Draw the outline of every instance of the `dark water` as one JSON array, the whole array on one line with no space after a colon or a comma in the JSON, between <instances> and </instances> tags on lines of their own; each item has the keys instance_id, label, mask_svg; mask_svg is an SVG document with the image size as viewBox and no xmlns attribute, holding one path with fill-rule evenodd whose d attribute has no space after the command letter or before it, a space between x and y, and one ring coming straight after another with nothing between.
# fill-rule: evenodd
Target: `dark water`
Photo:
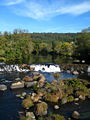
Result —
<instances>
[{"instance_id":1,"label":"dark water","mask_svg":"<svg viewBox=\"0 0 90 120\"><path fill-rule=\"evenodd\" d=\"M4 92L0 92L0 120L19 120L19 113L23 111L23 109L21 105L21 99L17 98L16 95L19 94L20 94L25 91L25 92L30 93L28 92L33 92L29 89L31 88L27 89L12 90L14 91L10 90L10 85L14 80L15 82L15 78L19 78L18 77L22 79L25 75L29 75L30 73L28 72L24 74L16 72L17 73L13 72L15 73L0 73L0 83L3 83L7 85L8 86L8 90ZM58 110L54 110L53 106L50 106L50 108L49 113L50 111L53 112L57 113L67 116L65 117L69 117L71 115L72 111L76 110L80 111L80 113L82 116L81 120L90 120L90 100L88 100L86 101L80 102L80 105L78 106L73 103L68 104L60 106L60 109ZM60 73L60 77L59 79L70 78L77 77L72 75L71 74L65 73L64 73ZM47 80L48 81L50 82L55 79L52 75L53 74L48 73L44 73L45 76Z\"/></svg>"},{"instance_id":2,"label":"dark water","mask_svg":"<svg viewBox=\"0 0 90 120\"><path fill-rule=\"evenodd\" d=\"M43 55L45 56L39 55L30 55L27 57L23 59L25 60L18 60L14 61L16 60L12 61L8 61L7 63L14 64L14 63L18 64L16 63L21 64L25 63L28 64L32 64L45 63L54 63L58 64L65 63L72 63L73 61L71 57L62 56L56 55L45 55L47 56Z\"/></svg>"}]
</instances>

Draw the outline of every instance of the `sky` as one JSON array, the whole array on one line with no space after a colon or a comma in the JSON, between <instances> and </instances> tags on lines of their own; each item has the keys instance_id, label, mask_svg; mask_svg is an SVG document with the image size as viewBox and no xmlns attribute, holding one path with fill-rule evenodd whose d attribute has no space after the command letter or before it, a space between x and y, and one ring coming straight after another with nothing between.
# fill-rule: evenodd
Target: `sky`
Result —
<instances>
[{"instance_id":1,"label":"sky","mask_svg":"<svg viewBox=\"0 0 90 120\"><path fill-rule=\"evenodd\" d=\"M74 33L81 32L82 29L90 27L90 0L0 0L0 30L1 32L8 31L10 32L17 28L18 29L28 29L30 33L35 32L41 32L66 33Z\"/></svg>"}]
</instances>

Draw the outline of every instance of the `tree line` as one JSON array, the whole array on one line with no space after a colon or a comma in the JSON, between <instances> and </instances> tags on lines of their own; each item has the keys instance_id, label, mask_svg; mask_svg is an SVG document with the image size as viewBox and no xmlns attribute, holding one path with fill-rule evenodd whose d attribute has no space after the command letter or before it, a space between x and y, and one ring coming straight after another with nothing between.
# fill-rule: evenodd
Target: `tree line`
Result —
<instances>
[{"instance_id":1,"label":"tree line","mask_svg":"<svg viewBox=\"0 0 90 120\"><path fill-rule=\"evenodd\" d=\"M30 57L31 54L38 55L47 55L49 54L55 56L53 55L66 56L75 57L79 59L89 61L90 57L90 33L82 32L84 33L29 33L28 30L15 29L13 32L14 33L7 32L1 33L0 31L0 61L2 61L7 62L7 63L11 61L13 63L24 63L25 59L29 59L27 58Z\"/></svg>"}]
</instances>

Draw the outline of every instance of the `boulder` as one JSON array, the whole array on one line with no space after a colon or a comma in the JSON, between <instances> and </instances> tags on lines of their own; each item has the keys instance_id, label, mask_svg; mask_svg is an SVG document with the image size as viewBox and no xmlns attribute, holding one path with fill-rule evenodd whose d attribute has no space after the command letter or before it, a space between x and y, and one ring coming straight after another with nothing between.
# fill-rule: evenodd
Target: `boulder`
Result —
<instances>
[{"instance_id":1,"label":"boulder","mask_svg":"<svg viewBox=\"0 0 90 120\"><path fill-rule=\"evenodd\" d=\"M25 86L28 88L29 87L31 87L37 84L37 81L32 81L34 82L25 82Z\"/></svg>"},{"instance_id":2,"label":"boulder","mask_svg":"<svg viewBox=\"0 0 90 120\"><path fill-rule=\"evenodd\" d=\"M80 115L79 112L75 111L72 113L72 118L76 119L80 119Z\"/></svg>"},{"instance_id":3,"label":"boulder","mask_svg":"<svg viewBox=\"0 0 90 120\"><path fill-rule=\"evenodd\" d=\"M0 84L0 91L4 91L7 90L7 86L3 84Z\"/></svg>"},{"instance_id":4,"label":"boulder","mask_svg":"<svg viewBox=\"0 0 90 120\"><path fill-rule=\"evenodd\" d=\"M13 83L12 83L10 87L12 89L24 88L24 82L19 82L21 81Z\"/></svg>"},{"instance_id":5,"label":"boulder","mask_svg":"<svg viewBox=\"0 0 90 120\"><path fill-rule=\"evenodd\" d=\"M40 115L40 116L48 114L47 113L48 106L47 103L43 102L36 104L36 115Z\"/></svg>"}]
</instances>

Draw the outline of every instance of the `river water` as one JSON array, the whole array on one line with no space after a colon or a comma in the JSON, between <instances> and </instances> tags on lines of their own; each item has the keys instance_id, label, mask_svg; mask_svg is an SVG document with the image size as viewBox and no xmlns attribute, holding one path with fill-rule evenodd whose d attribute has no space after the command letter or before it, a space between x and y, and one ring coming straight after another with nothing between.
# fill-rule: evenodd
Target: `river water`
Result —
<instances>
[{"instance_id":1,"label":"river water","mask_svg":"<svg viewBox=\"0 0 90 120\"><path fill-rule=\"evenodd\" d=\"M0 120L19 120L19 113L23 111L23 109L21 105L21 100L15 96L18 94L20 94L25 91L26 92L31 92L30 88L28 89L12 90L10 90L10 84L14 81L15 81L16 78L21 78L21 79L26 75L31 74L28 72L24 74L25 73L14 72L10 72L12 73L0 73L0 83L3 83L7 85L8 86L8 90L3 92L0 92ZM77 105L73 104L75 103L69 103L61 106L60 109L61 110L55 110L51 104L49 108L49 114L50 112L54 113L52 112L58 113L67 117L70 117L72 112L75 110L79 111L81 115L82 115L81 120L90 120L90 100L87 100L85 101L79 103L81 104ZM71 74L67 73L62 73L64 72L60 73L60 78L58 79L74 78L78 77ZM48 81L50 82L55 79L52 74L53 73L43 73L45 76L47 80Z\"/></svg>"}]
</instances>

